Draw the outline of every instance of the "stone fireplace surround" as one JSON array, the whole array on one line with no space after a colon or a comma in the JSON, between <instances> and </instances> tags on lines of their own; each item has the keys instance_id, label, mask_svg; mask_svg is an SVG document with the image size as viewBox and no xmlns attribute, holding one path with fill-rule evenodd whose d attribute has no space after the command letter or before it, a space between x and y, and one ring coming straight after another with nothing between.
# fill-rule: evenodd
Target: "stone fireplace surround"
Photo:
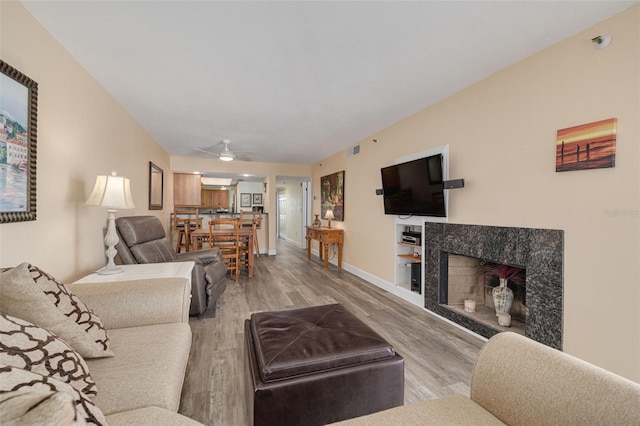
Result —
<instances>
[{"instance_id":1,"label":"stone fireplace surround","mask_svg":"<svg viewBox=\"0 0 640 426\"><path fill-rule=\"evenodd\" d=\"M562 351L563 333L563 231L559 230L438 223L426 222L424 231L425 239L423 243L425 249L423 270L425 274L425 308L430 310L476 333L488 338L499 332L495 329L446 307L447 300L446 283L448 272L447 262L448 254L454 254L525 267L527 272L526 295L527 309L525 335L532 339Z\"/></svg>"}]
</instances>

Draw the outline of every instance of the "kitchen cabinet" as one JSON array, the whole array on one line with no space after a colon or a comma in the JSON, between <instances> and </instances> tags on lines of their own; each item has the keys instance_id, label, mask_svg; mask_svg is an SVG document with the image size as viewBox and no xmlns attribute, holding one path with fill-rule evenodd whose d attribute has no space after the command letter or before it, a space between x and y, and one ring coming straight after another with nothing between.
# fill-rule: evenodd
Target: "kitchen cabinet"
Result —
<instances>
[{"instance_id":1,"label":"kitchen cabinet","mask_svg":"<svg viewBox=\"0 0 640 426\"><path fill-rule=\"evenodd\" d=\"M196 174L174 173L174 206L184 206L201 207L201 174Z\"/></svg>"},{"instance_id":2,"label":"kitchen cabinet","mask_svg":"<svg viewBox=\"0 0 640 426\"><path fill-rule=\"evenodd\" d=\"M201 206L211 208L218 209L216 208L229 209L229 190L217 190L201 189Z\"/></svg>"}]
</instances>

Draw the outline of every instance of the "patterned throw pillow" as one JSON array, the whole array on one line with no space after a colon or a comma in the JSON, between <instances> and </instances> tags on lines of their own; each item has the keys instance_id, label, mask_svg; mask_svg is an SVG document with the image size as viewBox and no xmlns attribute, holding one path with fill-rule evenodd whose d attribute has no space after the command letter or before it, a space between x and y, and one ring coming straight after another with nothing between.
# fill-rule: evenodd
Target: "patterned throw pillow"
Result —
<instances>
[{"instance_id":1,"label":"patterned throw pillow","mask_svg":"<svg viewBox=\"0 0 640 426\"><path fill-rule=\"evenodd\" d=\"M5 364L53 378L69 384L81 392L91 397L96 396L97 389L94 381L89 372L88 366L82 357L67 344L46 330L24 320L0 314L0 362Z\"/></svg>"},{"instance_id":2,"label":"patterned throw pillow","mask_svg":"<svg viewBox=\"0 0 640 426\"><path fill-rule=\"evenodd\" d=\"M72 319L85 330L92 340L98 343L106 350L109 346L109 339L105 328L100 318L64 285L45 272L35 266L27 264L32 277L42 290L63 314Z\"/></svg>"},{"instance_id":3,"label":"patterned throw pillow","mask_svg":"<svg viewBox=\"0 0 640 426\"><path fill-rule=\"evenodd\" d=\"M0 364L0 424L65 424L62 420L69 415L69 399L75 411L73 424L82 425L86 424L101 425L106 425L106 420L100 409L73 387L55 379L3 364ZM72 398L62 395L53 396L57 393L62 393Z\"/></svg>"},{"instance_id":4,"label":"patterned throw pillow","mask_svg":"<svg viewBox=\"0 0 640 426\"><path fill-rule=\"evenodd\" d=\"M84 358L90 358L110 356L115 355L109 348L109 339L100 319L91 311L74 295L65 287L38 269L25 262L17 266L0 273L0 311L8 315L23 319L46 329L59 337L72 347Z\"/></svg>"}]
</instances>

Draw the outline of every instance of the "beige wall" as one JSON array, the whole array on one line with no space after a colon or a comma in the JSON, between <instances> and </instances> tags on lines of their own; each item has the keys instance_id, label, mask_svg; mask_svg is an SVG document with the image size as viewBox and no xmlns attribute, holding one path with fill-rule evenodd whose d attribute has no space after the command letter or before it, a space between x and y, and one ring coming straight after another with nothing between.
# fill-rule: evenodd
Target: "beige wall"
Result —
<instances>
[{"instance_id":1,"label":"beige wall","mask_svg":"<svg viewBox=\"0 0 640 426\"><path fill-rule=\"evenodd\" d=\"M384 216L382 199L373 192L381 186L379 168L392 164L395 158L443 144L450 146L450 178L465 178L466 188L450 191L449 222L458 223L561 229L565 231L564 287L565 291L564 350L634 380L640 382L640 109L640 5L628 10L517 64L509 67L441 102L361 141L360 154L348 158L341 152L313 166L314 195L319 195L319 177L345 169L345 222L332 222L345 229L345 261L349 266L389 282L393 281L394 259L394 216ZM612 117L618 117L616 168L585 171L555 173L555 133L559 129ZM602 34L611 34L614 40L606 50L594 50L590 39ZM314 200L312 214L320 211L319 202Z\"/></svg>"},{"instance_id":2,"label":"beige wall","mask_svg":"<svg viewBox=\"0 0 640 426\"><path fill-rule=\"evenodd\" d=\"M245 193L254 194L252 193L259 193L263 194L263 202L262 206L264 206L264 187L263 182L238 182L237 189L238 194L238 198L236 208L237 211L251 211L253 206L253 195L251 198L252 206L248 207L240 207L240 194Z\"/></svg>"},{"instance_id":3,"label":"beige wall","mask_svg":"<svg viewBox=\"0 0 640 426\"><path fill-rule=\"evenodd\" d=\"M168 224L168 207L161 211L148 211L148 162L152 161L165 171L165 204L172 196L172 177L169 166L169 156L130 116L37 22L20 2L0 2L0 58L38 83L37 174L37 221L0 224L0 266L12 266L27 260L64 281L71 281L106 264L104 253L103 233L106 226L107 212L101 208L84 206L98 174L107 174L114 169L121 175L130 178L136 209L118 212L118 216L134 214L154 214Z\"/></svg>"}]
</instances>

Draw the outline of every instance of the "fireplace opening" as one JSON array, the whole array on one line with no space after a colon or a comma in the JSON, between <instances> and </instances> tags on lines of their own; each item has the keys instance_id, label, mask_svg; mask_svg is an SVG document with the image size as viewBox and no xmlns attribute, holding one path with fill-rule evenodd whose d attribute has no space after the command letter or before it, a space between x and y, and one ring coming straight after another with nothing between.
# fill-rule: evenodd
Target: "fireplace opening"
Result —
<instances>
[{"instance_id":1,"label":"fireplace opening","mask_svg":"<svg viewBox=\"0 0 640 426\"><path fill-rule=\"evenodd\" d=\"M515 265L509 265L478 258L450 253L442 253L441 261L447 265L441 263L440 292L440 304L445 308L499 331L509 330L524 335L526 334L527 313L526 298L526 268ZM503 299L497 299L498 310L493 295L494 289L499 288L501 284L500 276L507 276L511 279L506 280L506 285L511 291L513 297L510 308L505 309Z\"/></svg>"}]
</instances>

